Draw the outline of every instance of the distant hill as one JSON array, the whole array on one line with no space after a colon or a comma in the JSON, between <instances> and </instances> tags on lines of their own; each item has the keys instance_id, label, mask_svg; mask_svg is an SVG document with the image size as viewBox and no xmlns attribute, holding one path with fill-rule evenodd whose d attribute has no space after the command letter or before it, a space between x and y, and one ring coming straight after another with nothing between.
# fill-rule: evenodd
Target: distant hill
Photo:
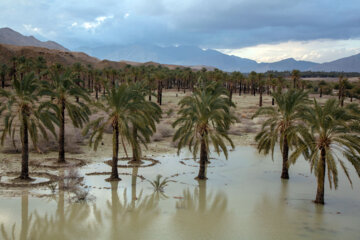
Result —
<instances>
[{"instance_id":1,"label":"distant hill","mask_svg":"<svg viewBox=\"0 0 360 240\"><path fill-rule=\"evenodd\" d=\"M347 72L360 72L360 54L357 54L352 56L344 58L339 59L334 61L321 64L318 65L312 68L312 70L317 71L323 71L328 72L332 71Z\"/></svg>"},{"instance_id":2,"label":"distant hill","mask_svg":"<svg viewBox=\"0 0 360 240\"><path fill-rule=\"evenodd\" d=\"M146 66L151 65L156 66L160 65L164 67L168 67L170 69L183 68L186 66L163 64L152 62L145 62L145 63L126 61L119 61L99 60L98 58L92 57L82 52L74 52L57 50L37 47L8 45L6 44L0 44L0 65L4 63L11 66L13 56L14 57L18 57L23 56L27 58L31 58L35 59L41 55L46 61L48 65L59 63L65 66L70 66L75 63L79 62L85 66L87 65L91 65L95 68L103 69L108 67L117 68L123 68L127 65L138 66ZM192 66L189 68L196 70L200 70L202 66Z\"/></svg>"},{"instance_id":3,"label":"distant hill","mask_svg":"<svg viewBox=\"0 0 360 240\"><path fill-rule=\"evenodd\" d=\"M32 36L24 36L21 34L9 28L0 28L0 44L7 44L19 46L31 46L40 47L64 51L69 51L69 50L57 43L52 41L48 41L44 42L41 41Z\"/></svg>"},{"instance_id":4,"label":"distant hill","mask_svg":"<svg viewBox=\"0 0 360 240\"><path fill-rule=\"evenodd\" d=\"M9 28L0 28L0 47L0 53L5 54L4 56L0 56L0 61L9 61L8 56L12 54L19 55L24 55L28 57L41 55L45 55L51 62L57 61L65 65L70 65L77 61L87 64L92 64L101 68L105 66L117 66L122 67L127 64L134 65L145 65L149 64L162 65L170 68L183 67L190 67L195 70L199 70L204 67L210 70L217 68L226 71L240 71L245 73L253 71L260 72L265 72L270 70L277 71L289 71L296 69L303 71L319 71L360 72L360 54L321 64L307 61L298 61L292 58L285 59L277 62L269 63L258 63L252 60L231 55L224 54L218 51L210 49L204 50L198 47L193 46L163 47L147 44L117 45L94 47L90 48L86 47L80 48L77 50L88 53L72 52L55 42L51 41L42 42L31 36L27 37ZM27 46L22 48L17 48L13 45L20 46ZM102 62L98 59L104 59ZM90 56L95 56L96 58Z\"/></svg>"},{"instance_id":5,"label":"distant hill","mask_svg":"<svg viewBox=\"0 0 360 240\"><path fill-rule=\"evenodd\" d=\"M360 72L359 55L355 55L351 57L337 60L332 62L320 64L308 61L298 61L292 58L285 59L277 62L269 63L258 63L252 60L231 55L224 54L218 51L209 49L205 50L192 46L165 47L161 47L153 45L140 45L135 44L131 45L117 45L88 48L84 47L79 49L101 59L107 59L115 61L124 60L139 62L144 62L153 61L161 63L189 66L189 65L210 66L218 68L225 71L232 71L251 72L249 71L265 72L269 70L280 71L289 71L296 69L303 71L333 71L356 72Z\"/></svg>"},{"instance_id":6,"label":"distant hill","mask_svg":"<svg viewBox=\"0 0 360 240\"><path fill-rule=\"evenodd\" d=\"M277 62L269 63L260 63L258 69L258 71L265 72L271 70L282 71L286 71L296 69L303 71L309 70L319 65L320 64L308 61L298 61L292 58L288 58Z\"/></svg>"},{"instance_id":7,"label":"distant hill","mask_svg":"<svg viewBox=\"0 0 360 240\"><path fill-rule=\"evenodd\" d=\"M124 60L139 62L145 62L152 61L167 64L171 64L189 66L212 66L227 71L255 69L258 64L252 60L227 55L214 50L203 50L197 47L191 46L167 47L162 47L151 45L127 45L125 46L108 46L93 48L81 48L77 50L83 51L102 59L107 59L115 61Z\"/></svg>"},{"instance_id":8,"label":"distant hill","mask_svg":"<svg viewBox=\"0 0 360 240\"><path fill-rule=\"evenodd\" d=\"M36 58L40 56L44 57L49 65L55 63L59 63L65 66L71 65L77 62L80 62L86 65L91 64L93 65L100 61L99 59L90 56L84 53L76 52L71 52L38 47L22 46L8 45L4 44L0 44L0 64L3 63L10 65L12 57L18 57L23 56L27 58Z\"/></svg>"}]
</instances>

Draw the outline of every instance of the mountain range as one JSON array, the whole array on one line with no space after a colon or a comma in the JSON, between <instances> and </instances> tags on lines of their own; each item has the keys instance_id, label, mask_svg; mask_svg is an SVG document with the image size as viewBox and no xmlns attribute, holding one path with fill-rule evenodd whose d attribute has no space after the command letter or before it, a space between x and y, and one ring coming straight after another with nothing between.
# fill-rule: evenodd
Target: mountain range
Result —
<instances>
[{"instance_id":1,"label":"mountain range","mask_svg":"<svg viewBox=\"0 0 360 240\"><path fill-rule=\"evenodd\" d=\"M31 46L40 47L64 51L69 51L69 50L57 43L53 41L49 41L43 42L39 40L32 36L25 36L9 28L0 28L0 43L2 44L6 44L18 46Z\"/></svg>"},{"instance_id":2,"label":"mountain range","mask_svg":"<svg viewBox=\"0 0 360 240\"><path fill-rule=\"evenodd\" d=\"M121 59L125 59L130 61L141 62L153 61L163 63L189 66L194 65L202 65L215 67L225 71L235 71L248 72L252 71L261 72L265 72L270 70L277 71L289 71L296 69L303 71L327 71L360 72L360 54L355 55L345 58L339 59L335 61L324 63L318 63L307 61L298 61L292 58L285 59L280 61L269 63L257 63L256 61L231 55L224 54L218 51L210 49L204 50L198 47L193 46L163 47L152 45L135 45L118 46L114 45L89 48L84 47L77 50L86 52L101 59L107 59L115 61Z\"/></svg>"},{"instance_id":3,"label":"mountain range","mask_svg":"<svg viewBox=\"0 0 360 240\"><path fill-rule=\"evenodd\" d=\"M321 71L360 72L360 54L358 54L348 57L325 63L318 63L307 61L298 61L292 58L285 59L277 62L269 63L257 63L256 61L231 55L224 54L218 51L210 49L205 50L194 46L176 46L164 47L148 44L134 44L130 45L115 45L92 47L82 47L75 50L82 51L97 58L111 60L107 62L117 62L126 60L121 62L132 62L133 66L137 64L136 62L155 62L165 64L188 66L198 69L204 66L211 69L216 68L226 71L235 71L248 72L252 71L261 72L265 72L270 70L277 71L289 71L296 69L303 71ZM52 41L41 42L32 36L25 36L9 28L0 28L0 44L7 44L19 46L32 46L69 52L69 50L57 43Z\"/></svg>"}]
</instances>

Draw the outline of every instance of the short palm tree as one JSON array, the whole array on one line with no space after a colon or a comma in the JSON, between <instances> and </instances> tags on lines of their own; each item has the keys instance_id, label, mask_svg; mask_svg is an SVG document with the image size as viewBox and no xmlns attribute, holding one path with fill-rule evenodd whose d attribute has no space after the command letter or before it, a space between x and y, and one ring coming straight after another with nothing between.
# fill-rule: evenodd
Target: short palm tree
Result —
<instances>
[{"instance_id":1,"label":"short palm tree","mask_svg":"<svg viewBox=\"0 0 360 240\"><path fill-rule=\"evenodd\" d=\"M173 127L178 127L172 141L178 141L178 154L183 147L188 146L195 159L200 149L200 167L197 179L206 179L205 172L205 166L208 161L208 157L210 150L210 145L212 144L217 154L222 150L226 158L228 157L228 151L223 139L226 139L234 149L234 145L227 132L231 124L237 120L230 111L234 104L230 100L228 96L228 91L223 87L221 83L215 82L204 84L200 80L197 87L194 90L193 94L182 99L179 103L180 107L178 119L173 123Z\"/></svg>"},{"instance_id":2,"label":"short palm tree","mask_svg":"<svg viewBox=\"0 0 360 240\"><path fill-rule=\"evenodd\" d=\"M52 100L47 105L55 111L60 124L59 129L59 144L58 146L59 150L58 163L65 163L65 110L70 118L73 125L78 128L82 128L83 124L89 120L89 116L91 113L89 108L86 104L79 101L73 103L72 98L76 97L84 100L89 103L90 99L88 93L85 89L76 84L71 76L71 72L67 72L63 74L59 74L57 70L51 73L51 81L47 81L43 83L44 87L43 93L50 96Z\"/></svg>"},{"instance_id":3,"label":"short palm tree","mask_svg":"<svg viewBox=\"0 0 360 240\"><path fill-rule=\"evenodd\" d=\"M303 112L303 118L309 131L302 133L302 144L298 144L297 148L290 158L293 163L301 153L305 153L305 158L309 160L312 172L314 169L317 180L317 191L315 203L320 204L324 204L324 189L326 170L328 170L327 176L331 189L333 184L336 190L338 183L337 161L352 185L349 173L344 160L348 160L355 169L360 178L360 138L359 107L354 115L354 105L352 105L342 108L339 102L335 99L328 99L323 107L314 99L314 106Z\"/></svg>"},{"instance_id":4,"label":"short palm tree","mask_svg":"<svg viewBox=\"0 0 360 240\"><path fill-rule=\"evenodd\" d=\"M262 126L261 131L256 135L255 139L258 144L257 147L259 151L268 154L271 152L273 158L275 146L279 142L283 161L281 179L289 179L288 171L289 167L288 158L289 160L289 149L294 145L296 145L297 139L297 134L299 130L298 125L301 120L300 116L308 101L308 94L303 91L292 89L284 93L277 92L273 94L276 105L275 107L262 107L254 114L253 118L261 116L267 117Z\"/></svg>"},{"instance_id":5,"label":"short palm tree","mask_svg":"<svg viewBox=\"0 0 360 240\"><path fill-rule=\"evenodd\" d=\"M118 163L119 141L119 137L121 137L121 141L125 152L127 154L126 148L124 140L130 142L132 138L131 126L135 125L140 122L145 122L147 119L141 110L145 108L142 102L136 101L139 97L139 92L133 90L133 88L127 84L121 84L123 85L112 87L104 97L105 105L99 102L96 104L99 109L104 111L107 115L107 117L101 117L89 123L85 128L83 132L86 135L91 129L92 131L89 142L92 147L96 150L103 137L103 133L108 126L112 126L113 142L112 170L110 178L106 179L109 181L117 181L121 180L118 175Z\"/></svg>"},{"instance_id":6,"label":"short palm tree","mask_svg":"<svg viewBox=\"0 0 360 240\"><path fill-rule=\"evenodd\" d=\"M39 135L39 130L43 137L47 140L47 129L51 131L56 136L54 124L52 123L58 123L56 116L39 102L41 89L39 86L38 82L35 78L34 73L25 74L21 80L13 79L13 91L0 90L0 96L6 99L6 104L2 103L0 114L4 114L4 124L5 126L1 138L1 144L3 144L6 137L8 134L12 139L14 143L17 129L21 138L22 152L21 173L18 179L25 180L31 180L29 176L28 162L29 158L29 135L35 148L37 148L37 144Z\"/></svg>"}]
</instances>

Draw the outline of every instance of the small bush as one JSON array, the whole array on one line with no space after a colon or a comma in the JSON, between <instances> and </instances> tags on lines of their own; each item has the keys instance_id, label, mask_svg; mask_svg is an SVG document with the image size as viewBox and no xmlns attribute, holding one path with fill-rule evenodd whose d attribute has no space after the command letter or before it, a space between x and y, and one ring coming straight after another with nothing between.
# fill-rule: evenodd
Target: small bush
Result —
<instances>
[{"instance_id":1,"label":"small bush","mask_svg":"<svg viewBox=\"0 0 360 240\"><path fill-rule=\"evenodd\" d=\"M173 116L174 112L174 111L171 107L170 109L166 111L167 118L168 117L169 117Z\"/></svg>"},{"instance_id":2,"label":"small bush","mask_svg":"<svg viewBox=\"0 0 360 240\"><path fill-rule=\"evenodd\" d=\"M173 135L174 131L174 129L169 125L164 124L159 126L158 127L158 131L160 132L161 136L165 138L167 137L171 137Z\"/></svg>"}]
</instances>

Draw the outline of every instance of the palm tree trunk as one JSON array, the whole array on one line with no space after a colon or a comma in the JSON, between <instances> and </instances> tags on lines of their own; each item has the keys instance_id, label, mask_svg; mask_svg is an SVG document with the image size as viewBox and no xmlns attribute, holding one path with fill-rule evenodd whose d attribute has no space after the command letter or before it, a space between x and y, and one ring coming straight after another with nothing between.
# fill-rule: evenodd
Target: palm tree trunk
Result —
<instances>
[{"instance_id":1,"label":"palm tree trunk","mask_svg":"<svg viewBox=\"0 0 360 240\"><path fill-rule=\"evenodd\" d=\"M59 150L58 163L65 163L65 148L64 150L65 144L65 102L63 98L60 103L60 117L59 136L59 141L58 146Z\"/></svg>"},{"instance_id":2,"label":"palm tree trunk","mask_svg":"<svg viewBox=\"0 0 360 240\"><path fill-rule=\"evenodd\" d=\"M259 106L262 107L263 103L263 95L262 97L263 93L263 91L260 87L260 91L259 96L260 94L259 102Z\"/></svg>"},{"instance_id":3,"label":"palm tree trunk","mask_svg":"<svg viewBox=\"0 0 360 240\"><path fill-rule=\"evenodd\" d=\"M140 163L140 156L138 147L139 147L137 142L138 138L137 139L138 134L137 136L137 130L136 126L133 126L133 135L134 141L132 145L132 151L133 155L131 163Z\"/></svg>"},{"instance_id":4,"label":"palm tree trunk","mask_svg":"<svg viewBox=\"0 0 360 240\"><path fill-rule=\"evenodd\" d=\"M112 166L112 170L110 178L106 179L109 181L117 181L122 180L119 178L118 171L118 159L119 141L119 134L118 123L117 121L113 123L113 149Z\"/></svg>"},{"instance_id":5,"label":"palm tree trunk","mask_svg":"<svg viewBox=\"0 0 360 240\"><path fill-rule=\"evenodd\" d=\"M201 141L200 159L200 166L198 175L197 179L204 180L206 180L207 179L205 175L206 165L207 160L208 162L207 150L206 146L205 141L203 138Z\"/></svg>"},{"instance_id":6,"label":"palm tree trunk","mask_svg":"<svg viewBox=\"0 0 360 240\"><path fill-rule=\"evenodd\" d=\"M22 138L22 155L21 174L19 178L19 179L26 180L30 180L29 174L28 163L29 156L28 139L28 126L27 117L25 113L23 113L22 116L22 130L21 128L22 134L21 132Z\"/></svg>"},{"instance_id":7,"label":"palm tree trunk","mask_svg":"<svg viewBox=\"0 0 360 240\"><path fill-rule=\"evenodd\" d=\"M3 73L1 76L1 86L4 90L5 86L5 76Z\"/></svg>"},{"instance_id":8,"label":"palm tree trunk","mask_svg":"<svg viewBox=\"0 0 360 240\"><path fill-rule=\"evenodd\" d=\"M282 155L283 159L282 170L281 178L284 179L289 179L288 168L288 157L289 149L288 142L286 134L284 137L283 146L283 151Z\"/></svg>"},{"instance_id":9,"label":"palm tree trunk","mask_svg":"<svg viewBox=\"0 0 360 240\"><path fill-rule=\"evenodd\" d=\"M325 180L326 162L326 151L323 147L321 150L321 156L319 164L319 168L317 178L317 191L315 203L320 204L324 204L324 186Z\"/></svg>"},{"instance_id":10,"label":"palm tree trunk","mask_svg":"<svg viewBox=\"0 0 360 240\"><path fill-rule=\"evenodd\" d=\"M322 93L323 95L322 89L321 87L320 90L320 98L322 98Z\"/></svg>"},{"instance_id":11,"label":"palm tree trunk","mask_svg":"<svg viewBox=\"0 0 360 240\"><path fill-rule=\"evenodd\" d=\"M91 89L91 77L89 73L88 78L88 88L90 92Z\"/></svg>"}]
</instances>

